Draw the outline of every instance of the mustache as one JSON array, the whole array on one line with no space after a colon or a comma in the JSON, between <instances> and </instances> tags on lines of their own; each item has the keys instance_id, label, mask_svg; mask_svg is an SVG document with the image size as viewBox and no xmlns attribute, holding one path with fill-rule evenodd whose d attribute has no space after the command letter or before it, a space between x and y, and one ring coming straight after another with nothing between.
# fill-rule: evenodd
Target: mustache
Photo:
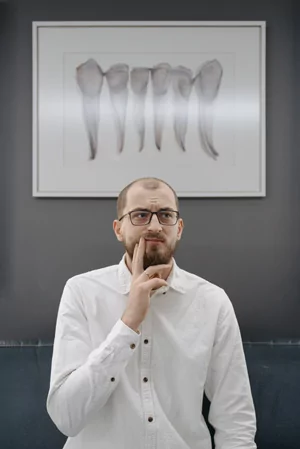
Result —
<instances>
[{"instance_id":1,"label":"mustache","mask_svg":"<svg viewBox=\"0 0 300 449\"><path fill-rule=\"evenodd\" d=\"M156 239L162 241L164 241L164 239L161 235L157 234L148 234L144 236L142 236L146 239Z\"/></svg>"}]
</instances>

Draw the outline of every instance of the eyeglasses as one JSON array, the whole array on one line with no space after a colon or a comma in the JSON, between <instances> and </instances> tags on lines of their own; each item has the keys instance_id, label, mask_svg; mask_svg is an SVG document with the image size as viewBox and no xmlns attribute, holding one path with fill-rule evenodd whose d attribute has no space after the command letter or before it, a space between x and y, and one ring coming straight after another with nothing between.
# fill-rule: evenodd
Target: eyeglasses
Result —
<instances>
[{"instance_id":1,"label":"eyeglasses","mask_svg":"<svg viewBox=\"0 0 300 449\"><path fill-rule=\"evenodd\" d=\"M125 216L129 215L131 223L135 226L141 226L148 225L151 221L154 214L156 215L160 224L167 226L174 226L177 222L179 218L179 212L172 210L162 210L154 212L147 210L135 210L127 213L122 216L119 220L120 222Z\"/></svg>"}]
</instances>

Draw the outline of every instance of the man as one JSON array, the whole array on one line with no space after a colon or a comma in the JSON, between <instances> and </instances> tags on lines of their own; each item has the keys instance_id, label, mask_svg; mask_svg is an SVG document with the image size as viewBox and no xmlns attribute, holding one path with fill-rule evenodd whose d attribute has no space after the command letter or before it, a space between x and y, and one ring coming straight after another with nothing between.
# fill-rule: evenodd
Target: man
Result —
<instances>
[{"instance_id":1,"label":"man","mask_svg":"<svg viewBox=\"0 0 300 449\"><path fill-rule=\"evenodd\" d=\"M224 290L201 278L180 269L172 257L183 232L183 221L179 214L177 195L168 184L155 178L143 178L132 183L120 193L117 204L118 219L114 221L113 226L117 239L125 245L126 253L119 264L75 276L66 283L59 308L54 345L50 386L47 402L47 410L59 430L69 437L64 448L78 449L211 449L210 434L202 414L202 403L204 391L211 402L209 420L214 428L216 449L255 449L256 420L239 328L232 305Z\"/></svg>"}]
</instances>

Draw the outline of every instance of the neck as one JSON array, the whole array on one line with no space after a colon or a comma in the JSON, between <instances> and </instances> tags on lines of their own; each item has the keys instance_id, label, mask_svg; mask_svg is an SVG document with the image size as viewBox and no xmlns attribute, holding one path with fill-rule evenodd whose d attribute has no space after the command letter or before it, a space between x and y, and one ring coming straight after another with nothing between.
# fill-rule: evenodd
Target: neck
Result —
<instances>
[{"instance_id":1,"label":"neck","mask_svg":"<svg viewBox=\"0 0 300 449\"><path fill-rule=\"evenodd\" d=\"M131 274L132 274L132 260L128 253L126 251L125 258L125 263ZM166 275L163 279L166 280L171 272L173 267L173 261L172 257L168 263L169 264L171 264L171 268L170 269Z\"/></svg>"}]
</instances>

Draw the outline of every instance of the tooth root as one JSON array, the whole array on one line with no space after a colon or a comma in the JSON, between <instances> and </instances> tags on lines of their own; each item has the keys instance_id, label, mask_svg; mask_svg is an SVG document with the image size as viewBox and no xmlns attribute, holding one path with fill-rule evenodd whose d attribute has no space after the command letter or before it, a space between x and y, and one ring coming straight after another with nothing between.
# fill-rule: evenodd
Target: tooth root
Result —
<instances>
[{"instance_id":1,"label":"tooth root","mask_svg":"<svg viewBox=\"0 0 300 449\"><path fill-rule=\"evenodd\" d=\"M124 146L125 132L125 124L127 107L128 97L129 66L125 64L117 63L119 64L112 65L108 71L106 72L106 76L110 94L112 104L114 111L114 116L115 124L117 135L117 148L118 152L122 152Z\"/></svg>"},{"instance_id":2,"label":"tooth root","mask_svg":"<svg viewBox=\"0 0 300 449\"><path fill-rule=\"evenodd\" d=\"M103 73L100 67L94 59L88 59L87 61L76 68L76 80L82 95L83 113L90 149L90 159L95 159L97 151L98 141L99 111L99 101L103 83Z\"/></svg>"},{"instance_id":3,"label":"tooth root","mask_svg":"<svg viewBox=\"0 0 300 449\"><path fill-rule=\"evenodd\" d=\"M188 112L189 100L192 88L193 82L192 71L184 66L179 66L174 68L172 74L173 83L174 99L174 104L175 108L174 113L174 129L176 141L183 151L186 151L185 144L185 139L187 130L188 118Z\"/></svg>"},{"instance_id":4,"label":"tooth root","mask_svg":"<svg viewBox=\"0 0 300 449\"><path fill-rule=\"evenodd\" d=\"M213 108L213 104L207 104L205 110L205 114L203 118L205 134L205 138L208 146L211 152L216 160L219 155L219 154L215 148L214 144L213 143L213 123L214 119Z\"/></svg>"},{"instance_id":5,"label":"tooth root","mask_svg":"<svg viewBox=\"0 0 300 449\"><path fill-rule=\"evenodd\" d=\"M154 126L155 140L155 144L158 150L161 150L162 138L164 125L165 113L165 104L164 99L158 96L154 96L153 103L155 112L154 113Z\"/></svg>"},{"instance_id":6,"label":"tooth root","mask_svg":"<svg viewBox=\"0 0 300 449\"><path fill-rule=\"evenodd\" d=\"M139 151L143 151L142 150L144 146L145 136L145 103L149 78L149 69L142 67L136 67L131 70L130 78L132 91L134 96L134 120L137 131L139 135Z\"/></svg>"},{"instance_id":7,"label":"tooth root","mask_svg":"<svg viewBox=\"0 0 300 449\"><path fill-rule=\"evenodd\" d=\"M218 94L223 73L223 68L218 60L214 59L214 60L205 62L198 71L195 77L194 83L199 103L199 134L202 146L205 152L214 159L216 160L219 155L213 144L213 122L214 118L213 109L213 103Z\"/></svg>"},{"instance_id":8,"label":"tooth root","mask_svg":"<svg viewBox=\"0 0 300 449\"><path fill-rule=\"evenodd\" d=\"M176 141L181 149L186 152L185 143L185 137L187 129L187 127L183 120L182 114L178 111L178 108L184 108L184 104L182 100L177 100L176 103L176 108L174 120L174 129L175 137Z\"/></svg>"},{"instance_id":9,"label":"tooth root","mask_svg":"<svg viewBox=\"0 0 300 449\"><path fill-rule=\"evenodd\" d=\"M172 67L167 63L160 63L151 69L151 74L153 90L154 119L155 144L158 150L162 149L161 148L162 139L164 124L165 114L166 100L166 96L171 79L171 75Z\"/></svg>"},{"instance_id":10,"label":"tooth root","mask_svg":"<svg viewBox=\"0 0 300 449\"><path fill-rule=\"evenodd\" d=\"M145 121L143 117L142 116L144 109L141 104L139 106L137 103L135 115L135 120L137 129L139 136L139 147L138 149L140 153L143 150L145 141Z\"/></svg>"},{"instance_id":11,"label":"tooth root","mask_svg":"<svg viewBox=\"0 0 300 449\"><path fill-rule=\"evenodd\" d=\"M187 130L187 121L186 116L185 116L183 111L187 112L186 101L181 98L177 98L176 101L174 116L174 130L176 142L177 142L180 148L184 151L186 151L185 144L185 138Z\"/></svg>"},{"instance_id":12,"label":"tooth root","mask_svg":"<svg viewBox=\"0 0 300 449\"><path fill-rule=\"evenodd\" d=\"M111 98L114 110L115 116L115 123L117 134L117 150L120 154L122 152L124 147L125 133L125 127L126 109L128 98L128 90L116 94L111 92Z\"/></svg>"},{"instance_id":13,"label":"tooth root","mask_svg":"<svg viewBox=\"0 0 300 449\"><path fill-rule=\"evenodd\" d=\"M212 144L212 130L210 135L208 129L212 127L212 118L208 112L208 105L199 102L199 135L202 147L206 154L215 160L216 160L219 155Z\"/></svg>"},{"instance_id":14,"label":"tooth root","mask_svg":"<svg viewBox=\"0 0 300 449\"><path fill-rule=\"evenodd\" d=\"M97 151L98 134L99 118L99 102L98 98L87 98L89 97L83 99L83 103L84 119L87 131L90 148L90 158L95 159Z\"/></svg>"}]
</instances>

